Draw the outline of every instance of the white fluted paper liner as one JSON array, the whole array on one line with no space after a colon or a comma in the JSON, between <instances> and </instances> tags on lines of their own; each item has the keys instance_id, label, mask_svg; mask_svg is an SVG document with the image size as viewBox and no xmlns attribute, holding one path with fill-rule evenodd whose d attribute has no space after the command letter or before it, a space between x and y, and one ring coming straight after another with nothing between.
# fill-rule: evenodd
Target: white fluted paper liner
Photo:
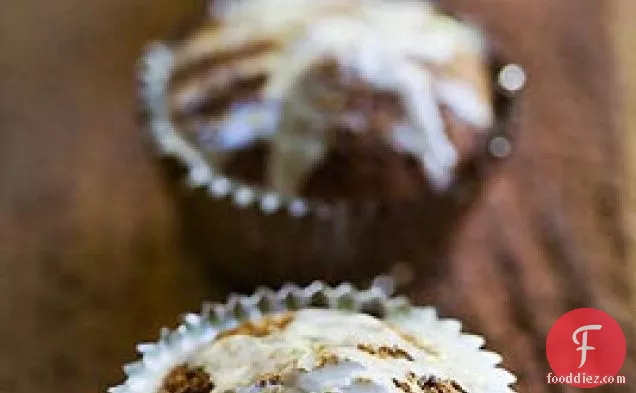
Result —
<instances>
[{"instance_id":1,"label":"white fluted paper liner","mask_svg":"<svg viewBox=\"0 0 636 393\"><path fill-rule=\"evenodd\" d=\"M158 42L150 45L142 59L140 72L141 96L148 119L148 127L161 154L175 158L186 167L188 184L194 188L205 188L213 198L227 198L238 208L256 208L267 215L282 211L293 217L303 217L314 212L322 212L333 209L332 205L316 200L300 197L288 197L272 190L254 187L244 182L226 177L206 159L199 149L186 139L177 129L171 117L168 100L168 87L174 64L175 56L173 48L170 44ZM501 67L497 81L499 88L510 95L518 93L525 85L525 74L521 65L509 64Z\"/></svg>"},{"instance_id":2,"label":"white fluted paper liner","mask_svg":"<svg viewBox=\"0 0 636 393\"><path fill-rule=\"evenodd\" d=\"M224 304L205 304L200 314L187 314L178 328L174 331L162 330L160 339L155 343L142 343L136 347L142 359L123 367L128 379L123 384L109 389L109 393L156 393L164 379L173 368L186 362L198 349L214 340L221 332L231 329L248 320L254 321L266 314L311 308L324 308L371 314L394 326L399 330L414 337L436 354L435 368L441 374L434 377L454 380L469 393L514 393L510 386L516 379L512 374L498 366L502 359L498 354L483 350L484 340L481 336L461 334L461 323L453 319L439 319L435 308L411 306L404 297L388 297L378 286L365 290L359 290L346 283L333 288L318 282L304 288L288 285L276 292L268 289L262 289L250 296L233 296Z\"/></svg>"}]
</instances>

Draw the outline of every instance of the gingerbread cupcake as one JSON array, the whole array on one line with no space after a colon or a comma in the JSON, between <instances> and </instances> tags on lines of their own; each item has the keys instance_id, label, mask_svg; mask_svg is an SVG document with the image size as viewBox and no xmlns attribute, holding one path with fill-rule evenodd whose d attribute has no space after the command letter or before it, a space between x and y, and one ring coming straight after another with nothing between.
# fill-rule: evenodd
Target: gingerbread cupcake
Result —
<instances>
[{"instance_id":1,"label":"gingerbread cupcake","mask_svg":"<svg viewBox=\"0 0 636 393\"><path fill-rule=\"evenodd\" d=\"M158 343L138 345L142 359L124 367L128 378L122 385L109 389L109 393L136 393L309 392L320 393L343 392L376 393L513 393L514 375L497 366L501 360L500 355L480 349L485 342L480 336L462 334L459 321L439 319L432 308L410 306L405 299L389 297L377 288L359 292L346 283L333 289L315 282L307 288L287 287L278 292L262 290L251 296L232 298L226 305L207 305L202 315L190 314L185 317L183 325L173 332L164 331Z\"/></svg>"},{"instance_id":2,"label":"gingerbread cupcake","mask_svg":"<svg viewBox=\"0 0 636 393\"><path fill-rule=\"evenodd\" d=\"M366 266L373 274L398 261L413 262L443 247L444 241L461 211L475 197L495 157L507 154L508 145L505 109L510 93L497 87L502 75L481 33L476 28L447 15L428 2L375 0L240 0L214 3L210 19L176 42L156 44L146 54L142 71L143 95L150 128L162 154L174 157L184 168L190 185L207 195L188 196L183 209L192 217L187 225L202 241L196 242L204 255L230 261L224 272L240 281L271 282L284 278L305 281L310 277L349 278Z\"/></svg>"}]
</instances>

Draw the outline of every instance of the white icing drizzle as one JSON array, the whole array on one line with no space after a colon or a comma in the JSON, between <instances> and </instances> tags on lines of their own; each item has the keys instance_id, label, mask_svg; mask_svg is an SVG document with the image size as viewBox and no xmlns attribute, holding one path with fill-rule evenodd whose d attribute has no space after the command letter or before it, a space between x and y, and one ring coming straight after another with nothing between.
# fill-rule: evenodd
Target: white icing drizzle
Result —
<instances>
[{"instance_id":1,"label":"white icing drizzle","mask_svg":"<svg viewBox=\"0 0 636 393\"><path fill-rule=\"evenodd\" d=\"M458 118L470 124L474 125L477 130L483 130L491 126L493 122L493 114L489 107L482 104L483 98L469 85L465 81L442 78L436 82L436 94L439 102L448 106Z\"/></svg>"},{"instance_id":2,"label":"white icing drizzle","mask_svg":"<svg viewBox=\"0 0 636 393\"><path fill-rule=\"evenodd\" d=\"M398 325L406 325L408 333L420 338L418 344L404 338L399 332L380 320L366 315L333 310L306 309L296 313L293 320L287 327L263 337L241 335L226 337L202 347L186 361L191 366L204 368L216 386L212 393L232 391L243 393L277 392L282 393L310 392L315 393L348 392L371 393L405 393L394 381L408 384L412 392L418 392L417 378L434 376L440 379L453 379L470 392L509 393L508 383L514 381L514 377L501 374L501 379L493 380L488 377L492 374L493 365L501 360L486 361L486 356L481 357L482 363L475 362L476 358L467 355L470 351L447 351L438 353L443 347L450 348L455 345L475 348L475 342L467 338L465 344L455 337L459 335L459 323L449 322L445 328L447 336L426 335L427 329L432 328L430 316L425 312L419 312L405 322L398 318L394 322ZM265 377L273 374L280 376L280 384L274 387L258 383ZM400 354L388 355L378 354L379 348L400 350ZM414 332L411 328L416 324L421 325ZM409 380L409 374L417 377Z\"/></svg>"},{"instance_id":3,"label":"white icing drizzle","mask_svg":"<svg viewBox=\"0 0 636 393\"><path fill-rule=\"evenodd\" d=\"M245 103L237 103L231 108L232 116L226 117L220 121L212 121L211 124L204 125L200 134L206 141L201 141L204 146L207 144L223 151L230 151L240 149L256 141L259 137L268 136L274 134L278 128L279 117L278 114L279 110L277 104L273 102L269 103L263 102L249 102Z\"/></svg>"},{"instance_id":4,"label":"white icing drizzle","mask_svg":"<svg viewBox=\"0 0 636 393\"><path fill-rule=\"evenodd\" d=\"M295 195L302 179L328 149L328 137L324 127L340 122L355 125L354 130L364 130L364 120L349 114L334 114L312 106L303 95L301 85L311 66L321 59L335 59L342 68L367 82L376 89L397 92L409 116L403 123L395 125L395 133L386 140L395 148L409 153L418 159L436 190L445 190L451 184L459 153L446 135L440 105L444 105L475 130L487 130L494 120L490 103L468 77L450 77L443 72L460 54L480 58L485 50L482 38L472 27L436 13L434 6L423 1L401 0L241 0L223 2L217 1L214 13L224 27L204 32L180 49L179 58L181 63L215 52L240 48L252 41L271 39L279 44L266 63L269 77L261 98L266 102L284 102L279 106L253 104L252 109L270 120L267 127L259 127L245 121L245 112L229 111L226 119L218 125L219 140L231 139L230 143L221 143L216 147L221 150L245 147L258 138L274 138L274 154L270 168L270 181L275 189L285 195Z\"/></svg>"}]
</instances>

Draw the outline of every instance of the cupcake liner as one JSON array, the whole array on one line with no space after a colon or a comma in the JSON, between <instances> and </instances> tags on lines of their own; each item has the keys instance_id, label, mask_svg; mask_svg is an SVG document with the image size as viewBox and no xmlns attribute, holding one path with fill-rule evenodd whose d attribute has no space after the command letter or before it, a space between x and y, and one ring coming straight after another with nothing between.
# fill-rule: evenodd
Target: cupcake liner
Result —
<instances>
[{"instance_id":1,"label":"cupcake liner","mask_svg":"<svg viewBox=\"0 0 636 393\"><path fill-rule=\"evenodd\" d=\"M332 288L319 281L308 286L304 287L289 284L276 291L266 288L260 289L250 296L231 295L225 304L204 304L200 314L188 314L183 317L183 323L173 331L162 329L160 339L155 343L143 343L136 345L141 359L123 367L127 378L123 384L108 389L108 393L155 393L171 369L181 364L200 347L214 340L221 332L237 327L241 322L257 320L267 314L311 308L339 309L370 314L396 326L406 333L422 339L430 349L438 355L440 366L447 373L442 377L455 379L470 393L514 392L509 386L517 380L512 374L498 366L501 361L501 355L481 349L485 340L480 336L461 333L461 323L454 319L440 319L433 307L414 307L403 297L391 297L380 287L375 285L365 290L359 290L347 282Z\"/></svg>"}]
</instances>

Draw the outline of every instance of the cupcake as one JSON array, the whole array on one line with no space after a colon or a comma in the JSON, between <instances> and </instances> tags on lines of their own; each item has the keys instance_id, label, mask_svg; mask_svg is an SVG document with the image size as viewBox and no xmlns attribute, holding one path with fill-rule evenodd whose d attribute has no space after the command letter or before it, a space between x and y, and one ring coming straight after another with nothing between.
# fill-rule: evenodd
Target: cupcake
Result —
<instances>
[{"instance_id":1,"label":"cupcake","mask_svg":"<svg viewBox=\"0 0 636 393\"><path fill-rule=\"evenodd\" d=\"M503 75L479 30L440 11L432 4L424 1L354 0L244 0L213 3L210 19L176 42L156 44L147 52L142 73L142 91L150 127L161 152L185 167L189 184L207 195L187 196L184 210L191 213L187 228L196 228L205 257L216 255L232 265L225 267L227 275L248 283L295 279L349 277L366 265L374 273L398 261L412 261L441 247L462 209L474 199L494 159L507 154L506 89L497 88ZM253 260L261 261L268 270L255 268Z\"/></svg>"},{"instance_id":2,"label":"cupcake","mask_svg":"<svg viewBox=\"0 0 636 393\"><path fill-rule=\"evenodd\" d=\"M346 284L333 288L315 283L306 288L286 287L278 292L262 290L249 297L234 297L225 305L207 306L201 315L190 314L185 317L183 325L173 332L164 331L160 340L154 344L140 344L138 348L143 357L137 362L124 367L128 377L124 384L109 389L109 393L133 393L310 392L321 393L344 392L375 393L495 393L514 392L510 386L516 380L513 375L497 366L501 359L500 355L480 349L484 342L482 337L460 333L459 321L438 319L434 309L410 306L403 298L390 298L377 288L359 291Z\"/></svg>"}]
</instances>

